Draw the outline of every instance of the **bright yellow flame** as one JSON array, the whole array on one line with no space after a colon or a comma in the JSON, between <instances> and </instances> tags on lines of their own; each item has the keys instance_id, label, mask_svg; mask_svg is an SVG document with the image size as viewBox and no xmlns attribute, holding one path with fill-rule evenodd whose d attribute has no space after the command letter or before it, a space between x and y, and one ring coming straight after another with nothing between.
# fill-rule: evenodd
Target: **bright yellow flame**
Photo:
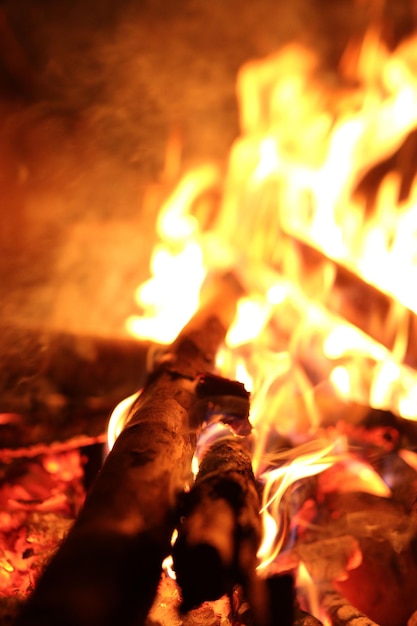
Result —
<instances>
[{"instance_id":1,"label":"bright yellow flame","mask_svg":"<svg viewBox=\"0 0 417 626\"><path fill-rule=\"evenodd\" d=\"M117 438L123 429L127 418L134 403L141 392L138 392L128 397L123 400L116 406L111 415L109 421L107 433L107 439L108 449L111 450Z\"/></svg>"},{"instance_id":2,"label":"bright yellow flame","mask_svg":"<svg viewBox=\"0 0 417 626\"><path fill-rule=\"evenodd\" d=\"M192 459L192 463L191 468L192 474L195 480L199 470L199 461L196 455L194 455Z\"/></svg>"},{"instance_id":3,"label":"bright yellow flame","mask_svg":"<svg viewBox=\"0 0 417 626\"><path fill-rule=\"evenodd\" d=\"M272 305L278 305L282 303L288 296L288 285L282 283L280 284L275 284L268 289L267 294L266 293L268 302Z\"/></svg>"},{"instance_id":4,"label":"bright yellow flame","mask_svg":"<svg viewBox=\"0 0 417 626\"><path fill-rule=\"evenodd\" d=\"M227 345L232 348L254 340L261 332L264 327L269 311L268 307L262 302L247 298L239 300L237 311L237 315L227 334L226 341Z\"/></svg>"},{"instance_id":5,"label":"bright yellow flame","mask_svg":"<svg viewBox=\"0 0 417 626\"><path fill-rule=\"evenodd\" d=\"M161 343L171 343L199 306L199 293L206 275L220 268L234 271L247 292L238 305L238 313L216 362L222 374L243 381L252 391L251 422L254 427L253 467L265 482L263 507L264 539L259 552L260 568L268 567L282 547L287 524L281 510L284 496L299 479L327 471L345 451L341 441L314 440L322 419L315 394L319 386L351 400L394 411L407 418L417 420L417 373L403 364L408 342L408 312L398 314L394 304L387 314L388 349L342 319L352 301L343 289L335 290L339 300L339 319L329 314L324 305L332 296L339 270L375 288L390 301L417 313L417 291L409 287L417 283L417 179L406 198L399 197L403 181L399 172L387 172L370 200L358 185L371 168L392 156L403 144L408 134L417 128L417 79L411 52L417 40L406 42L390 53L375 30L369 31L360 50L352 46L337 80L328 80L315 54L297 45L289 46L264 61L247 64L238 77L243 136L232 147L223 198L217 214L209 216L210 227L199 224L195 203L208 190L219 187L220 177L217 167L207 165L185 176L163 207L157 223L160 240L152 259L152 278L138 289L136 298L145 315L128 318L128 329L137 336ZM350 487L387 497L390 491L370 468L349 460ZM292 443L309 442L280 458L263 474L269 434L290 436ZM299 252L306 247L323 260L324 267L316 271ZM307 415L301 436L292 423L303 410ZM307 283L317 301L314 305L302 292ZM198 471L198 454L193 460L193 474ZM331 489L330 471L323 479Z\"/></svg>"},{"instance_id":6,"label":"bright yellow flame","mask_svg":"<svg viewBox=\"0 0 417 626\"><path fill-rule=\"evenodd\" d=\"M219 169L212 164L207 164L187 173L182 179L169 199L162 208L158 216L157 229L161 239L169 243L176 243L185 241L197 233L199 227L197 219L190 212L193 202L202 194L219 184L220 180Z\"/></svg>"},{"instance_id":7,"label":"bright yellow flame","mask_svg":"<svg viewBox=\"0 0 417 626\"><path fill-rule=\"evenodd\" d=\"M387 352L382 345L369 339L370 338L353 326L345 324L346 325L340 325L330 328L323 344L323 349L325 356L329 359L339 359L345 356L356 352L360 354L367 354L376 360L383 360L386 356Z\"/></svg>"},{"instance_id":8,"label":"bright yellow flame","mask_svg":"<svg viewBox=\"0 0 417 626\"><path fill-rule=\"evenodd\" d=\"M257 555L262 563L259 567L260 570L263 566L263 561L265 558L265 563L270 554L273 553L276 537L279 531L277 522L275 518L266 510L265 510L262 517L263 527L263 539L258 551Z\"/></svg>"},{"instance_id":9,"label":"bright yellow flame","mask_svg":"<svg viewBox=\"0 0 417 626\"><path fill-rule=\"evenodd\" d=\"M203 239L198 220L193 213L194 205L202 195L211 190L217 188L220 182L219 168L212 164L199 167L185 175L163 206L158 217L157 226L160 242L155 246L151 260L151 271L152 277L138 288L135 295L137 303L143 310L143 314L129 317L126 323L127 331L140 339L147 339L164 344L171 343L198 308L200 290L207 273L204 258ZM219 266L224 262L220 258ZM205 247L209 249L209 241Z\"/></svg>"},{"instance_id":10,"label":"bright yellow flame","mask_svg":"<svg viewBox=\"0 0 417 626\"><path fill-rule=\"evenodd\" d=\"M196 242L189 241L179 253L172 253L162 246L155 250L152 262L154 277L137 289L136 298L139 304L147 307L147 313L144 317L134 316L129 317L127 321L127 327L130 333L140 338L144 338L165 344L171 343L196 311L199 305L199 295L202 284L206 275L201 248Z\"/></svg>"},{"instance_id":11,"label":"bright yellow flame","mask_svg":"<svg viewBox=\"0 0 417 626\"><path fill-rule=\"evenodd\" d=\"M172 555L168 555L162 562L162 568L171 579L176 580L176 574L173 565L173 559ZM178 537L178 530L174 528L171 538L171 546L174 545Z\"/></svg>"},{"instance_id":12,"label":"bright yellow flame","mask_svg":"<svg viewBox=\"0 0 417 626\"><path fill-rule=\"evenodd\" d=\"M330 376L330 380L336 388L339 393L343 396L349 398L352 389L351 384L349 373L347 369L342 366L338 366L333 369Z\"/></svg>"},{"instance_id":13,"label":"bright yellow flame","mask_svg":"<svg viewBox=\"0 0 417 626\"><path fill-rule=\"evenodd\" d=\"M323 493L336 492L340 493L357 492L361 492L385 498L389 498L392 494L390 489L383 480L369 464L353 456L346 455L346 460L340 460L320 476L320 491Z\"/></svg>"}]
</instances>

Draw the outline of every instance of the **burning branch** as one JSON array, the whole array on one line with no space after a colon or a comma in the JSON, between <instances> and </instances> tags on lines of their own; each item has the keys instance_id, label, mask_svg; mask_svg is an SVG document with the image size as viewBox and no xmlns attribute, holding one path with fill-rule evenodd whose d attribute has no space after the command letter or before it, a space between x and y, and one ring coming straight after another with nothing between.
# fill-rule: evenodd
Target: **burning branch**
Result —
<instances>
[{"instance_id":1,"label":"burning branch","mask_svg":"<svg viewBox=\"0 0 417 626\"><path fill-rule=\"evenodd\" d=\"M257 552L260 543L262 531L259 513L260 502L252 469L250 456L238 440L226 439L213 444L203 458L195 484L188 497L178 539L174 547L174 562L178 582L182 590L183 598L182 610L187 611L207 600L215 600L226 594L231 595L234 585L241 583L249 595L256 578Z\"/></svg>"},{"instance_id":2,"label":"burning branch","mask_svg":"<svg viewBox=\"0 0 417 626\"><path fill-rule=\"evenodd\" d=\"M278 622L283 626L292 626L294 619L294 596L293 579L291 575L275 576L265 579L258 576L256 569L258 562L257 554L262 536L262 529L258 489L253 472L250 455L240 440L227 438L214 443L204 455L196 481L188 496L178 538L174 548L174 564L183 599L182 610L187 611L208 600L215 600L226 594L232 597L233 589L238 583L243 588L244 594L249 603L253 621L256 626L271 626Z\"/></svg>"},{"instance_id":3,"label":"burning branch","mask_svg":"<svg viewBox=\"0 0 417 626\"><path fill-rule=\"evenodd\" d=\"M239 292L235 282L229 278L217 282L209 299L166 353L131 409L126 425L112 449L72 530L44 573L18 621L19 626L63 624L74 626L102 626L120 624L143 624L154 598L160 577L162 561L170 552L170 539L176 523L177 500L191 476L191 462L198 434L203 420L202 403L196 392L199 375L214 368L215 355L232 319Z\"/></svg>"}]
</instances>

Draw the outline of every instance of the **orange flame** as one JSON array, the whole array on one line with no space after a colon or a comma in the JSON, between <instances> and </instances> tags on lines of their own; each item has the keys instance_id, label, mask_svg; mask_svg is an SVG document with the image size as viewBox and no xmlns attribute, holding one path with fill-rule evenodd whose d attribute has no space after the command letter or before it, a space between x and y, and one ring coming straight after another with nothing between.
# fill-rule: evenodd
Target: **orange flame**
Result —
<instances>
[{"instance_id":1,"label":"orange flame","mask_svg":"<svg viewBox=\"0 0 417 626\"><path fill-rule=\"evenodd\" d=\"M357 189L366 172L399 149L410 132L417 128L417 70L412 50L417 42L410 39L391 53L384 47L376 30L370 29L360 47L352 45L345 53L338 76L327 75L315 54L298 45L291 45L263 61L248 63L237 76L242 135L233 145L225 181L215 166L205 166L186 175L163 207L158 222L159 239L152 261L152 278L138 289L136 298L145 315L130 318L126 324L133 334L162 343L172 342L199 305L199 294L206 277L220 270L235 272L246 291L226 340L217 357L217 366L223 375L240 380L252 391L251 422L254 428L253 467L265 484L263 506L264 540L259 551L260 570L272 563L283 544L288 524L279 507L282 499L300 479L322 473L323 489L342 488L337 482L337 463L345 463L350 487L388 498L390 490L368 465L348 455L346 440L321 439L322 414L317 398L318 391L378 408L393 410L404 418L417 420L417 372L403 363L409 337L404 311L417 313L417 294L410 286L417 282L417 178L406 198L400 196L401 174L393 170L382 177L371 211ZM392 350L343 319L343 302L338 316L328 312L325 304L334 287L338 266L389 299L389 332L395 335ZM194 206L199 196L225 182L221 206L210 220L198 221ZM319 278L311 278L300 257L303 244L325 260ZM288 437L295 448L270 459L268 439L273 435ZM122 423L126 407L113 420ZM414 457L403 455L411 465L416 463ZM199 468L196 455L194 472Z\"/></svg>"},{"instance_id":2,"label":"orange flame","mask_svg":"<svg viewBox=\"0 0 417 626\"><path fill-rule=\"evenodd\" d=\"M264 524L264 538L258 552L259 564L258 569L264 569L274 561L283 545L288 522L279 511L280 503L286 491L300 479L316 475L331 467L341 450L342 439L332 442L316 440L289 452L280 455L284 462L281 466L267 471L261 477L265 481L262 508ZM281 526L278 524L281 519Z\"/></svg>"}]
</instances>

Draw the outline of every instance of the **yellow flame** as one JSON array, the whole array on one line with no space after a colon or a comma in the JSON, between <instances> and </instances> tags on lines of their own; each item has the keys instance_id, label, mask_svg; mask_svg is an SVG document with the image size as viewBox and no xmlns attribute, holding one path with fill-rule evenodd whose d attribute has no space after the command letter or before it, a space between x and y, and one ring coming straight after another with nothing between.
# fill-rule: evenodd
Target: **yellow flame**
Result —
<instances>
[{"instance_id":1,"label":"yellow flame","mask_svg":"<svg viewBox=\"0 0 417 626\"><path fill-rule=\"evenodd\" d=\"M152 263L153 277L139 288L136 293L136 301L144 307L146 312L144 316L132 316L127 319L127 329L132 335L165 344L172 343L180 331L186 324L198 308L200 289L206 275L201 248L197 242L190 241L183 246L180 252L172 252L161 246L157 247L153 254Z\"/></svg>"},{"instance_id":2,"label":"yellow flame","mask_svg":"<svg viewBox=\"0 0 417 626\"><path fill-rule=\"evenodd\" d=\"M321 617L321 613L320 606L318 589L314 582L312 577L309 572L306 565L303 561L300 561L297 570L297 574L295 583L297 588L305 600L306 606L303 608L317 618Z\"/></svg>"},{"instance_id":3,"label":"yellow flame","mask_svg":"<svg viewBox=\"0 0 417 626\"><path fill-rule=\"evenodd\" d=\"M390 171L381 177L371 198L367 197L365 178L374 166L393 156L417 125L417 79L411 52L417 41L412 39L391 52L384 47L376 30L370 29L360 47L352 45L346 53L338 76L328 76L315 54L299 45L290 45L265 60L247 64L238 75L242 135L232 147L222 201L216 215L202 225L194 209L198 197L221 183L218 168L206 165L184 177L162 208L157 225L160 239L152 258L152 278L137 290L136 301L145 314L128 318L128 330L138 336L162 343L171 343L199 306L199 293L206 275L221 268L234 271L247 292L238 305L238 314L216 361L221 374L243 381L252 392L250 419L254 429L253 467L265 484L263 506L264 540L259 551L260 568L265 568L276 558L285 538L288 524L280 509L284 497L298 480L326 471L345 453L344 442L315 439L322 420L315 393L321 390L376 407L393 410L405 418L417 420L417 372L403 363L408 343L408 309L417 314L417 291L409 287L417 283L417 179L412 182L407 198L401 195L402 180L400 171ZM338 317L329 313L325 304L333 294L338 268L361 281L388 297L387 334L395 339L384 345L344 320L345 308L355 300L341 290ZM387 498L389 491L368 466L350 463L351 485L365 490L368 482L373 493ZM278 435L289 437L293 443L309 442L268 463L268 437ZM306 263L300 251L307 245L314 261ZM314 254L324 261L315 273ZM198 471L198 454L193 461L193 473ZM306 284L312 299L304 294Z\"/></svg>"},{"instance_id":4,"label":"yellow flame","mask_svg":"<svg viewBox=\"0 0 417 626\"><path fill-rule=\"evenodd\" d=\"M157 226L160 242L155 246L151 260L151 271L152 277L138 288L135 295L136 302L143 311L141 315L130 316L126 323L128 332L137 337L150 340L167 345L173 341L198 308L200 290L207 273L199 223L193 212L196 201L205 193L218 186L220 181L219 169L213 163L199 167L185 175L163 206L158 217ZM223 262L219 257L219 265Z\"/></svg>"},{"instance_id":5,"label":"yellow flame","mask_svg":"<svg viewBox=\"0 0 417 626\"><path fill-rule=\"evenodd\" d=\"M114 409L110 417L107 432L107 441L108 449L111 450L117 438L123 429L127 418L134 403L141 392L137 392L121 401Z\"/></svg>"},{"instance_id":6,"label":"yellow flame","mask_svg":"<svg viewBox=\"0 0 417 626\"><path fill-rule=\"evenodd\" d=\"M238 304L237 311L237 315L233 323L228 332L226 339L228 346L232 348L251 341L258 337L264 327L268 314L268 310L264 303L247 298L241 298Z\"/></svg>"},{"instance_id":7,"label":"yellow flame","mask_svg":"<svg viewBox=\"0 0 417 626\"><path fill-rule=\"evenodd\" d=\"M165 572L171 579L176 580L176 573L174 567L173 559L172 555L168 555L162 562L162 568ZM171 538L171 546L175 545L178 535L178 530L174 528Z\"/></svg>"},{"instance_id":8,"label":"yellow flame","mask_svg":"<svg viewBox=\"0 0 417 626\"><path fill-rule=\"evenodd\" d=\"M258 552L258 557L261 561L257 569L264 569L274 561L284 542L287 524L279 509L283 497L287 490L299 480L319 474L331 466L336 460L343 440L340 439L334 442L316 440L303 447L290 451L291 458L280 466L266 472L260 477L264 482L263 499L261 512L265 515L264 526L264 538ZM279 519L282 524L277 524ZM275 521L274 525L271 520Z\"/></svg>"},{"instance_id":9,"label":"yellow flame","mask_svg":"<svg viewBox=\"0 0 417 626\"><path fill-rule=\"evenodd\" d=\"M385 498L389 498L392 495L391 490L375 470L366 462L347 454L345 460L338 460L334 465L321 475L320 480L320 491L323 493L336 492L340 493L357 492L361 492Z\"/></svg>"},{"instance_id":10,"label":"yellow flame","mask_svg":"<svg viewBox=\"0 0 417 626\"><path fill-rule=\"evenodd\" d=\"M342 366L336 366L332 371L330 375L330 380L335 386L341 395L348 398L351 394L352 388L348 369Z\"/></svg>"}]
</instances>

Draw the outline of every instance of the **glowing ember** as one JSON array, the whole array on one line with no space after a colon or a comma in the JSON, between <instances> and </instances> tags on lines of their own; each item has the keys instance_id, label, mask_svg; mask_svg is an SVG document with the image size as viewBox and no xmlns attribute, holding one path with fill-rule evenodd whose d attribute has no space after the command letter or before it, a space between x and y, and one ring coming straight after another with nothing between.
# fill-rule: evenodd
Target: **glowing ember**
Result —
<instances>
[{"instance_id":1,"label":"glowing ember","mask_svg":"<svg viewBox=\"0 0 417 626\"><path fill-rule=\"evenodd\" d=\"M79 450L72 450L63 453L47 455L30 459L23 458L15 460L2 469L4 475L0 490L0 596L13 596L17 599L23 599L30 591L45 563L50 557L69 529L84 500L84 490L82 486L83 469Z\"/></svg>"}]
</instances>

